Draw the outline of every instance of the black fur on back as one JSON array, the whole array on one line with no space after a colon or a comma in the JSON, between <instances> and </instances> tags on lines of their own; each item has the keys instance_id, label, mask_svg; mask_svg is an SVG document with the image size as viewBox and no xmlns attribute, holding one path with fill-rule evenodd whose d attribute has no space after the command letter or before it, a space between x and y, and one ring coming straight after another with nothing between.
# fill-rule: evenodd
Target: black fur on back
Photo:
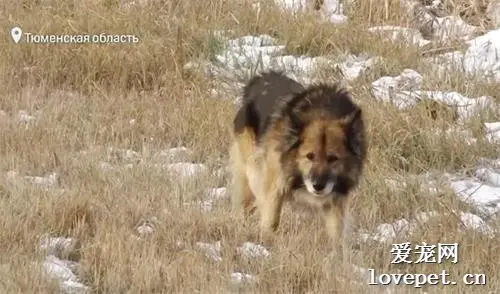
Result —
<instances>
[{"instance_id":1,"label":"black fur on back","mask_svg":"<svg viewBox=\"0 0 500 294\"><path fill-rule=\"evenodd\" d=\"M237 113L234 122L234 129L235 133L241 133L245 127L249 127L253 129L258 140L264 134L270 123L271 117L277 106L277 101L290 95L291 96L297 95L305 90L303 86L297 82L287 77L281 72L271 71L254 77L248 82L243 91L243 104Z\"/></svg>"},{"instance_id":2,"label":"black fur on back","mask_svg":"<svg viewBox=\"0 0 500 294\"><path fill-rule=\"evenodd\" d=\"M297 115L301 113L305 113L309 110L315 109L322 110L328 113L329 116L335 118L342 118L351 114L359 110L359 107L353 102L349 93L345 89L334 85L320 84L318 85L311 86L299 94L294 96L288 103L288 110Z\"/></svg>"},{"instance_id":3,"label":"black fur on back","mask_svg":"<svg viewBox=\"0 0 500 294\"><path fill-rule=\"evenodd\" d=\"M354 103L349 92L345 89L336 85L319 84L310 86L306 88L297 82L279 72L271 71L252 78L244 88L243 95L243 104L237 113L234 122L234 133L241 133L245 127L250 127L254 132L258 142L266 131L276 120L287 119L290 127L285 131L281 148L284 156L300 144L299 135L303 127L309 122L323 115L333 118L341 119L349 116L353 116L351 124L347 126L346 133L348 140L347 145L351 152L357 156L362 162L366 156L366 148L364 124L360 107Z\"/></svg>"}]
</instances>

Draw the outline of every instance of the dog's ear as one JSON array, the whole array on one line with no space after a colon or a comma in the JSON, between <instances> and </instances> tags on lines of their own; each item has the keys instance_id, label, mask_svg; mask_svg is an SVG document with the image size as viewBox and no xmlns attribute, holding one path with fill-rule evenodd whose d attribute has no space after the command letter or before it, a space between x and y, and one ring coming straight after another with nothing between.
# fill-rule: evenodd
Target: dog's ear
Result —
<instances>
[{"instance_id":1,"label":"dog's ear","mask_svg":"<svg viewBox=\"0 0 500 294\"><path fill-rule=\"evenodd\" d=\"M281 146L281 151L285 153L297 147L300 143L300 134L304 126L304 122L297 112L295 112L293 108L289 108L285 110L285 115L287 116L289 123L286 127L282 141Z\"/></svg>"},{"instance_id":2,"label":"dog's ear","mask_svg":"<svg viewBox=\"0 0 500 294\"><path fill-rule=\"evenodd\" d=\"M346 134L348 141L347 143L350 150L355 154L360 157L364 157L366 152L365 145L365 135L363 118L362 111L359 107L355 107L357 108L349 114L342 118L342 122L345 128Z\"/></svg>"}]
</instances>

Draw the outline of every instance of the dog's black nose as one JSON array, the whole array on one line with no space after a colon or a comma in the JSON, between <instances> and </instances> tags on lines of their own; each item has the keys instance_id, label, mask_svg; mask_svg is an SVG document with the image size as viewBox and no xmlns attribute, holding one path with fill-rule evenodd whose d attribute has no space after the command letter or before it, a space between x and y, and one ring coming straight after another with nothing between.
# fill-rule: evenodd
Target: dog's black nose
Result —
<instances>
[{"instance_id":1,"label":"dog's black nose","mask_svg":"<svg viewBox=\"0 0 500 294\"><path fill-rule=\"evenodd\" d=\"M324 181L319 181L313 184L313 188L317 191L320 191L324 189L326 185L326 182Z\"/></svg>"}]
</instances>

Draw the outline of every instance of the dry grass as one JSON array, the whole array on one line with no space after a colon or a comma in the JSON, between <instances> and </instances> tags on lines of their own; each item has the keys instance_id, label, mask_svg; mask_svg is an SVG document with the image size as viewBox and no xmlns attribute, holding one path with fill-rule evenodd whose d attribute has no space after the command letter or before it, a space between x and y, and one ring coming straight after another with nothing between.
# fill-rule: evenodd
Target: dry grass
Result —
<instances>
[{"instance_id":1,"label":"dry grass","mask_svg":"<svg viewBox=\"0 0 500 294\"><path fill-rule=\"evenodd\" d=\"M406 241L458 242L461 248L459 264L453 265L391 265L390 247L376 244L362 246L355 254L358 264L384 272L438 273L445 267L455 280L463 273L485 273L488 278L487 286L429 286L427 293L493 293L500 288L499 260L500 238L489 239L473 231L461 232L451 210L472 210L444 188L440 198L429 198L415 183L400 191L392 191L384 181L388 176L418 174L429 170L455 172L473 167L479 158L497 156L499 149L481 141L476 146L466 146L460 138L444 139L430 127L444 128L452 123L448 117L431 120L422 107L404 113L393 107L375 102L370 93L370 82L383 75L395 75L405 68L414 68L428 78L426 87L457 91L470 96L490 95L500 101L500 86L468 80L459 73L450 73L445 80L437 81L421 62L422 57L416 49L395 45L369 35L365 30L369 24L404 24L408 22L397 1L389 1L389 11L381 1L358 1L357 7L349 10L351 25L338 27L316 21L312 15L289 16L282 13L272 5L265 5L258 14L244 1L152 1L144 8L120 9L116 1L89 1L6 1L0 5L0 55L1 110L15 118L19 110L39 111L37 124L27 128L0 118L0 173L16 170L20 175L43 175L55 171L61 175L61 194L26 185L13 186L0 180L0 272L2 293L55 293L58 283L46 280L33 262L44 258L37 245L42 235L71 236L80 239L80 247L69 257L81 263L79 277L95 293L222 293L230 290L272 293L363 293L340 261L324 259L330 253L327 239L318 220L312 217L296 217L287 210L270 259L245 260L234 251L243 241L256 241L257 230L254 226L238 227L228 213L229 203L225 202L207 214L183 204L187 199L198 199L206 188L227 185L227 177L211 177L180 183L160 170L143 168L104 173L99 168L99 162L106 159L105 147L125 148L147 153L181 145L193 149L196 159L213 169L226 165L231 122L235 109L231 101L210 98L210 78L183 73L182 64L195 57L209 58L221 47L209 32L216 29L233 29L235 35L261 33L271 34L286 44L290 52L312 55L367 52L387 58L364 77L352 83L352 91L367 115L370 149L365 177L355 195L352 212L360 229L373 230L377 224L411 216L416 212L433 210L447 214L428 224ZM137 44L98 45L94 44L12 44L6 28L19 24L26 31L43 34L115 33L137 35L141 41ZM223 261L216 263L194 249L196 241L212 242L222 240ZM250 272L261 280L258 284L240 289L228 289L230 273L236 271ZM141 218L158 218L157 230L149 239L133 238L135 226ZM496 114L487 113L470 124L475 128L487 119L500 119ZM409 287L398 291L412 293L417 290Z\"/></svg>"}]
</instances>

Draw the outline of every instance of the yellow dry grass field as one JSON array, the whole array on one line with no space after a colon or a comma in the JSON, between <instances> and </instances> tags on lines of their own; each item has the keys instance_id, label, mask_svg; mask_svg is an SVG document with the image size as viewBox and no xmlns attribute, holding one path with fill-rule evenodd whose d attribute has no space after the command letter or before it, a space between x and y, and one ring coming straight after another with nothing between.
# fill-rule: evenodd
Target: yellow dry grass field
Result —
<instances>
[{"instance_id":1,"label":"yellow dry grass field","mask_svg":"<svg viewBox=\"0 0 500 294\"><path fill-rule=\"evenodd\" d=\"M423 88L457 92L468 97L490 96L500 103L500 84L467 77L463 72L449 70L441 77L423 61L432 54L467 49L463 42L456 41L446 46L436 43L422 49L408 44L391 42L367 31L374 25L415 26L412 16L402 9L399 1L355 1L346 9L347 25L323 21L314 12L286 13L272 1L262 1L260 8L251 5L256 1L234 0L136 1L128 5L114 0L51 1L7 0L0 3L0 235L0 293L67 293L71 283L84 284L88 293L500 293L500 219L484 218L484 226L497 233L487 234L464 223L463 213L478 214L475 206L459 199L444 179L432 194L425 186L445 174L469 176L482 159L499 159L500 147L484 139L484 122L500 121L500 112L491 108L476 115L464 125L477 140L467 145L463 137L445 133L458 124L445 110L429 116L429 105L422 104L403 110L373 98L371 83L382 76L397 76L405 69L414 69L424 77ZM186 70L185 64L193 60L212 60L224 45L213 32L228 30L231 37L268 34L284 45L288 54L315 56L365 53L383 58L362 75L348 83L355 99L364 109L370 147L363 180L352 196L353 235L373 233L380 224L389 224L402 219L412 219L424 212L432 212L431 218L390 242L354 242L343 259L333 253L320 220L312 211L287 206L275 241L265 257L246 256L239 248L246 242L259 243L257 219L242 227L230 212L230 198L224 197L206 204L207 190L229 186L228 152L236 99L240 93L235 81L221 82L201 71ZM392 243L459 243L459 262L393 264ZM389 287L369 284L352 265L382 273L438 274L445 270L456 285L397 286L388 292ZM137 36L138 43L12 43L10 27L21 26L24 32L43 35L120 34ZM465 1L444 1L446 13L457 13L484 32L490 29L481 4ZM75 276L64 284L48 272L52 259L72 265L66 274ZM485 274L485 285L464 285L461 278L465 273ZM318 78L329 83L342 80L338 71L318 70ZM198 175L182 177L180 170L186 166L194 169L203 165ZM44 244L59 237L72 244L58 248ZM207 244L220 244L215 260ZM173 147L182 159L172 160ZM200 209L200 204L211 205L211 209ZM390 185L404 180L407 185ZM245 273L252 277L238 281Z\"/></svg>"}]
</instances>

